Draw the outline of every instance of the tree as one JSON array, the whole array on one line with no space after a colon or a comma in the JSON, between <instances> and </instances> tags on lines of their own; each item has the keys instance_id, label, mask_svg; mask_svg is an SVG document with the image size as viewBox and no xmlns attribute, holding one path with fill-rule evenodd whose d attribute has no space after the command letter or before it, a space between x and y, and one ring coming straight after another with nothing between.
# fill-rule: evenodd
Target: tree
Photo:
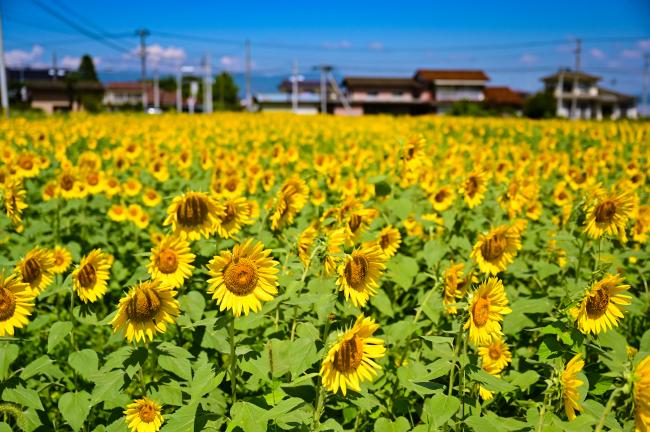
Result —
<instances>
[{"instance_id":1,"label":"tree","mask_svg":"<svg viewBox=\"0 0 650 432\"><path fill-rule=\"evenodd\" d=\"M239 101L238 94L239 90L231 75L226 72L223 72L216 76L213 85L213 100L215 103L215 109L224 110L230 110L239 108Z\"/></svg>"},{"instance_id":2,"label":"tree","mask_svg":"<svg viewBox=\"0 0 650 432\"><path fill-rule=\"evenodd\" d=\"M530 97L524 102L523 112L524 116L534 119L551 118L555 116L556 106L556 101L551 91L547 91L543 92L539 92Z\"/></svg>"},{"instance_id":3,"label":"tree","mask_svg":"<svg viewBox=\"0 0 650 432\"><path fill-rule=\"evenodd\" d=\"M81 59L79 67L77 72L80 81L99 82L98 77L95 68L93 60L90 55L84 54Z\"/></svg>"}]
</instances>

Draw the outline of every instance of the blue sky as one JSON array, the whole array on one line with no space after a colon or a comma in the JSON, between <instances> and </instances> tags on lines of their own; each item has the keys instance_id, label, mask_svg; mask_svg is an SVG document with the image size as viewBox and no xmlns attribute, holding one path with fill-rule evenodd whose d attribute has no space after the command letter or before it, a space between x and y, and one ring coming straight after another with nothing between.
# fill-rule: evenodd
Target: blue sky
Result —
<instances>
[{"instance_id":1,"label":"blue sky","mask_svg":"<svg viewBox=\"0 0 650 432\"><path fill-rule=\"evenodd\" d=\"M419 67L485 69L494 85L509 85L517 89L534 90L540 87L539 78L560 68L573 65L574 38L583 38L583 68L603 77L603 86L637 94L641 93L643 54L650 53L650 0L590 1L547 0L543 2L429 1L425 2L365 1L296 2L280 1L176 2L162 1L1 0L7 60L13 66L49 66L54 51L61 66L76 67L80 54L89 53L95 57L98 69L105 81L138 77L137 38L132 34L137 27L150 28L150 69L157 68L162 73L174 72L180 64L199 65L203 53L210 52L215 71L223 69L236 73L243 71L244 39L251 39L254 85L290 73L292 61L297 61L301 72L308 74L313 66L320 63L330 63L336 67L339 75L370 75L408 76ZM38 2L95 34L108 34L110 47L96 41L65 24L40 7Z\"/></svg>"}]
</instances>

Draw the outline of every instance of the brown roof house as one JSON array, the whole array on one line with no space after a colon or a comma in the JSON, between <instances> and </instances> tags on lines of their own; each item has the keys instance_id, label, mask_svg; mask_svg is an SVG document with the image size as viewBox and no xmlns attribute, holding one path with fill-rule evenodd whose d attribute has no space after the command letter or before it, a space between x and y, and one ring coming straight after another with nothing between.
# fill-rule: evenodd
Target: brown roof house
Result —
<instances>
[{"instance_id":1,"label":"brown roof house","mask_svg":"<svg viewBox=\"0 0 650 432\"><path fill-rule=\"evenodd\" d=\"M142 86L141 82L133 81L128 82L111 82L106 84L103 102L108 108L133 107L142 105ZM176 92L159 89L160 106L163 108L176 106ZM154 104L154 90L153 83L147 82L147 100L149 104Z\"/></svg>"},{"instance_id":2,"label":"brown roof house","mask_svg":"<svg viewBox=\"0 0 650 432\"><path fill-rule=\"evenodd\" d=\"M513 90L508 87L501 86L499 87L485 87L484 91L485 99L483 103L486 107L500 111L505 111L510 110L515 113L521 114L525 99L522 93Z\"/></svg>"},{"instance_id":3,"label":"brown roof house","mask_svg":"<svg viewBox=\"0 0 650 432\"><path fill-rule=\"evenodd\" d=\"M601 78L581 71L576 72L568 69L562 69L556 73L542 78L546 90L552 92L557 102L556 116L577 119L598 119L609 118L613 119L628 118L637 118L636 97L603 88L597 85Z\"/></svg>"},{"instance_id":4,"label":"brown roof house","mask_svg":"<svg viewBox=\"0 0 650 432\"><path fill-rule=\"evenodd\" d=\"M346 110L341 106L337 106L334 111L335 114L355 115L384 113L397 114L408 114L412 115L430 112L430 103L424 92L424 87L421 83L409 78L371 77L345 77L342 83L346 90L346 96L352 110Z\"/></svg>"},{"instance_id":5,"label":"brown roof house","mask_svg":"<svg viewBox=\"0 0 650 432\"><path fill-rule=\"evenodd\" d=\"M443 70L421 69L416 71L413 79L424 86L425 97L429 99L433 108L433 112L440 113L446 113L455 102L463 101L474 102L482 102L486 99L484 91L489 77L481 70Z\"/></svg>"}]
</instances>

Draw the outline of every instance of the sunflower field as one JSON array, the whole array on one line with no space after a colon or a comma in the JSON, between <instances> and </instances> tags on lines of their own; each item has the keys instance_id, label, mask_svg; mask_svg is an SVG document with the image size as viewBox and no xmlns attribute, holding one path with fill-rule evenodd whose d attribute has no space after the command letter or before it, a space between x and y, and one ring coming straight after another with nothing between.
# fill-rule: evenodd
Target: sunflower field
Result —
<instances>
[{"instance_id":1,"label":"sunflower field","mask_svg":"<svg viewBox=\"0 0 650 432\"><path fill-rule=\"evenodd\" d=\"M115 114L13 120L0 122L0 357L0 432L11 431L372 431L650 431L650 123L541 121L431 117L403 118L372 116L359 118L225 113L206 116Z\"/></svg>"}]
</instances>

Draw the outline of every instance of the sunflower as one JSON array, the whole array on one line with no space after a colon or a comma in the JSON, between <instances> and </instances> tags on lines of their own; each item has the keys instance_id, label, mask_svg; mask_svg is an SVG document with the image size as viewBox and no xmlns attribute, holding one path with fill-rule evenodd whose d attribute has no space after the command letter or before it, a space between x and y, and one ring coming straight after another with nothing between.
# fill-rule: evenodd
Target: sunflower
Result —
<instances>
[{"instance_id":1,"label":"sunflower","mask_svg":"<svg viewBox=\"0 0 650 432\"><path fill-rule=\"evenodd\" d=\"M276 195L273 205L273 209L270 218L272 231L276 231L287 225L291 225L297 213L303 208L306 203L309 192L309 190L304 180L294 176L290 179L286 180Z\"/></svg>"},{"instance_id":2,"label":"sunflower","mask_svg":"<svg viewBox=\"0 0 650 432\"><path fill-rule=\"evenodd\" d=\"M482 368L492 374L499 374L512 360L512 355L506 343L501 338L497 338L492 340L489 344L479 347L478 352L482 360Z\"/></svg>"},{"instance_id":3,"label":"sunflower","mask_svg":"<svg viewBox=\"0 0 650 432\"><path fill-rule=\"evenodd\" d=\"M127 208L122 204L112 204L107 213L108 217L112 220L116 222L122 222L127 220Z\"/></svg>"},{"instance_id":4,"label":"sunflower","mask_svg":"<svg viewBox=\"0 0 650 432\"><path fill-rule=\"evenodd\" d=\"M308 266L309 264L315 240L318 234L318 231L315 224L311 224L301 233L298 239L297 243L298 255L300 259L304 266Z\"/></svg>"},{"instance_id":5,"label":"sunflower","mask_svg":"<svg viewBox=\"0 0 650 432\"><path fill-rule=\"evenodd\" d=\"M464 263L453 264L453 260L444 274L444 290L443 305L445 305L446 311L449 314L457 314L456 302L465 296L467 288L472 282L478 282L478 281L471 271L466 277L464 274Z\"/></svg>"},{"instance_id":6,"label":"sunflower","mask_svg":"<svg viewBox=\"0 0 650 432\"><path fill-rule=\"evenodd\" d=\"M148 268L149 273L152 279L158 279L164 284L175 289L181 287L186 279L191 276L192 271L194 267L191 265L196 256L191 253L189 242L179 237L173 236L165 236L155 247L151 249L151 256Z\"/></svg>"},{"instance_id":7,"label":"sunflower","mask_svg":"<svg viewBox=\"0 0 650 432\"><path fill-rule=\"evenodd\" d=\"M478 240L473 249L470 256L474 259L482 272L494 275L505 270L508 264L512 262L521 246L520 232L518 228L514 226L503 225L493 229L487 234L480 235Z\"/></svg>"},{"instance_id":8,"label":"sunflower","mask_svg":"<svg viewBox=\"0 0 650 432\"><path fill-rule=\"evenodd\" d=\"M159 193L155 189L151 188L144 189L142 196L142 200L144 204L148 207L155 207L163 201Z\"/></svg>"},{"instance_id":9,"label":"sunflower","mask_svg":"<svg viewBox=\"0 0 650 432\"><path fill-rule=\"evenodd\" d=\"M399 231L391 225L389 225L381 230L377 239L376 243L387 257L391 257L395 255L398 249L401 244L401 235Z\"/></svg>"},{"instance_id":10,"label":"sunflower","mask_svg":"<svg viewBox=\"0 0 650 432\"><path fill-rule=\"evenodd\" d=\"M3 200L6 214L19 233L23 231L22 214L24 209L28 207L25 201L26 192L23 185L22 181L17 178L13 178L8 180L6 184L3 188Z\"/></svg>"},{"instance_id":11,"label":"sunflower","mask_svg":"<svg viewBox=\"0 0 650 432\"><path fill-rule=\"evenodd\" d=\"M133 197L139 194L142 189L142 183L138 180L134 178L130 178L122 185L123 191L126 196Z\"/></svg>"},{"instance_id":12,"label":"sunflower","mask_svg":"<svg viewBox=\"0 0 650 432\"><path fill-rule=\"evenodd\" d=\"M634 384L633 394L635 407L635 415L636 431L640 431L646 432L650 430L650 356L646 356L637 366L634 373L636 380Z\"/></svg>"},{"instance_id":13,"label":"sunflower","mask_svg":"<svg viewBox=\"0 0 650 432\"><path fill-rule=\"evenodd\" d=\"M277 293L277 262L271 256L271 250L265 249L263 243L248 239L244 243L235 245L232 251L225 251L214 257L208 264L209 275L213 277L208 280L209 286L208 291L220 306L220 311L231 309L235 317L239 317L243 313L248 316L250 309L257 313L261 308L261 300L270 302Z\"/></svg>"},{"instance_id":14,"label":"sunflower","mask_svg":"<svg viewBox=\"0 0 650 432\"><path fill-rule=\"evenodd\" d=\"M608 274L601 280L595 283L591 288L586 290L585 295L581 303L570 310L571 315L573 316L580 331L586 334L590 333L598 334L618 325L618 320L623 318L622 306L630 305L630 296L621 293L631 288L623 283L623 278L619 275L614 275Z\"/></svg>"},{"instance_id":15,"label":"sunflower","mask_svg":"<svg viewBox=\"0 0 650 432\"><path fill-rule=\"evenodd\" d=\"M117 313L111 322L116 332L124 328L126 329L125 335L128 341L152 340L156 332L164 333L166 329L166 323L173 323L175 317L179 316L179 303L175 298L177 292L168 287L163 285L157 280L150 280L136 284L130 289L129 293L120 300Z\"/></svg>"},{"instance_id":16,"label":"sunflower","mask_svg":"<svg viewBox=\"0 0 650 432\"><path fill-rule=\"evenodd\" d=\"M456 196L454 189L448 185L444 185L434 191L429 198L429 200L435 210L439 212L446 210L455 202Z\"/></svg>"},{"instance_id":17,"label":"sunflower","mask_svg":"<svg viewBox=\"0 0 650 432\"><path fill-rule=\"evenodd\" d=\"M469 208L474 208L482 202L485 193L487 189L487 185L486 174L476 171L469 174L462 184L460 189L465 201Z\"/></svg>"},{"instance_id":18,"label":"sunflower","mask_svg":"<svg viewBox=\"0 0 650 432\"><path fill-rule=\"evenodd\" d=\"M500 322L503 320L503 315L513 312L508 306L508 301L502 281L495 277L491 277L486 281L482 283L470 296L469 307L470 316L463 329L469 329L469 338L471 342L478 346L490 344L493 339L502 335Z\"/></svg>"},{"instance_id":19,"label":"sunflower","mask_svg":"<svg viewBox=\"0 0 650 432\"><path fill-rule=\"evenodd\" d=\"M34 298L35 294L28 284L20 281L18 275L12 274L7 277L0 273L0 337L7 335L14 336L14 328L23 328L28 322L27 318L31 313L34 307Z\"/></svg>"},{"instance_id":20,"label":"sunflower","mask_svg":"<svg viewBox=\"0 0 650 432\"><path fill-rule=\"evenodd\" d=\"M380 247L375 245L354 250L351 255L346 255L344 262L339 266L338 270L339 276L336 283L339 286L339 290L344 292L346 300L351 300L354 305L358 307L363 307L367 302L370 296L374 295L379 285L378 281L384 271L387 258L382 251Z\"/></svg>"},{"instance_id":21,"label":"sunflower","mask_svg":"<svg viewBox=\"0 0 650 432\"><path fill-rule=\"evenodd\" d=\"M236 198L229 198L222 203L224 210L223 214L219 218L219 222L217 225L217 234L221 237L225 239L231 238L239 232L244 224L249 224L250 222L251 210L249 202L243 197L238 197Z\"/></svg>"},{"instance_id":22,"label":"sunflower","mask_svg":"<svg viewBox=\"0 0 650 432\"><path fill-rule=\"evenodd\" d=\"M69 250L63 247L59 246L55 246L55 248L51 251L54 262L52 269L53 274L59 274L63 273L68 269L71 264L72 260L72 256Z\"/></svg>"},{"instance_id":23,"label":"sunflower","mask_svg":"<svg viewBox=\"0 0 650 432\"><path fill-rule=\"evenodd\" d=\"M340 336L335 344L329 350L322 364L320 373L324 387L335 393L340 389L345 397L348 388L355 391L360 392L360 382L366 380L371 381L381 367L373 360L382 358L386 351L383 340L372 336L379 327L372 318L359 315L353 327Z\"/></svg>"},{"instance_id":24,"label":"sunflower","mask_svg":"<svg viewBox=\"0 0 650 432\"><path fill-rule=\"evenodd\" d=\"M202 236L208 238L217 228L219 219L223 213L223 208L211 197L207 193L201 192L189 192L174 198L172 203L167 210L168 215L164 222L164 225L172 225L172 229L174 233L190 240L198 240Z\"/></svg>"},{"instance_id":25,"label":"sunflower","mask_svg":"<svg viewBox=\"0 0 650 432\"><path fill-rule=\"evenodd\" d=\"M326 276L331 276L335 274L343 253L343 247L345 240L345 232L343 228L339 228L328 233L326 240L325 253L323 260L324 271Z\"/></svg>"},{"instance_id":26,"label":"sunflower","mask_svg":"<svg viewBox=\"0 0 650 432\"><path fill-rule=\"evenodd\" d=\"M584 232L592 238L599 238L605 234L617 236L624 244L627 240L625 231L626 225L634 209L634 193L629 191L621 192L606 192L600 188L594 193L594 197L585 205L586 218Z\"/></svg>"},{"instance_id":27,"label":"sunflower","mask_svg":"<svg viewBox=\"0 0 650 432\"><path fill-rule=\"evenodd\" d=\"M161 406L154 401L146 397L141 398L128 405L124 413L126 415L125 420L131 432L155 432L159 431L164 421L163 417L161 414Z\"/></svg>"},{"instance_id":28,"label":"sunflower","mask_svg":"<svg viewBox=\"0 0 650 432\"><path fill-rule=\"evenodd\" d=\"M93 303L102 298L107 290L107 282L109 278L109 271L111 266L106 255L99 249L95 249L81 259L79 266L72 272L73 284L75 290L84 303Z\"/></svg>"},{"instance_id":29,"label":"sunflower","mask_svg":"<svg viewBox=\"0 0 650 432\"><path fill-rule=\"evenodd\" d=\"M582 407L579 402L580 397L577 389L585 383L576 376L582 371L584 364L584 360L581 359L582 354L578 353L567 363L561 375L562 395L565 411L569 420L575 419L576 415L575 411L581 411Z\"/></svg>"},{"instance_id":30,"label":"sunflower","mask_svg":"<svg viewBox=\"0 0 650 432\"><path fill-rule=\"evenodd\" d=\"M28 284L36 295L43 291L52 281L54 262L51 252L44 248L36 247L30 251L21 259L17 265L16 270L21 277L21 281Z\"/></svg>"}]
</instances>

